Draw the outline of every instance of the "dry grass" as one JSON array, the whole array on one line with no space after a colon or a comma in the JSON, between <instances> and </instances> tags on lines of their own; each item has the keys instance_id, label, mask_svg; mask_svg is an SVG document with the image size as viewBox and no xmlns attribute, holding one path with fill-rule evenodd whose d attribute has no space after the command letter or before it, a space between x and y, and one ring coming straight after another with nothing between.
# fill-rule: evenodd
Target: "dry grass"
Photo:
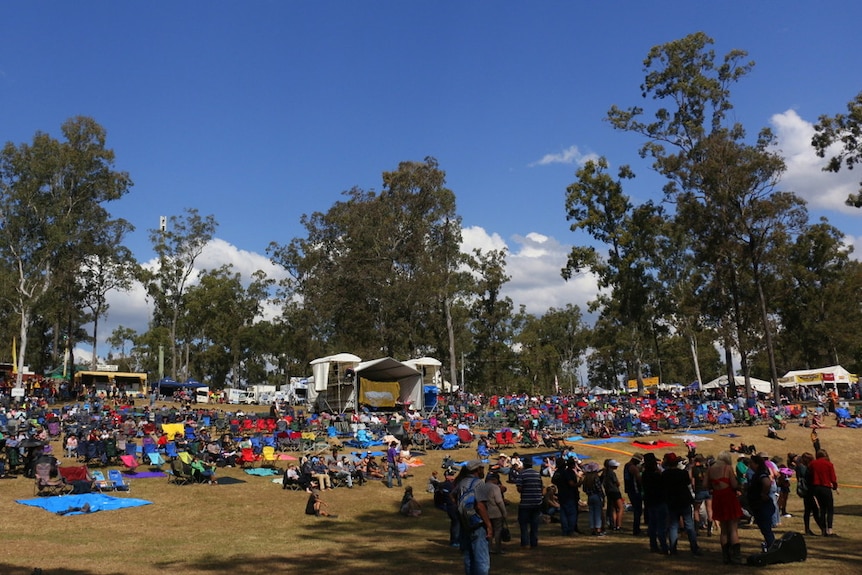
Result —
<instances>
[{"instance_id":1,"label":"dry grass","mask_svg":"<svg viewBox=\"0 0 862 575\"><path fill-rule=\"evenodd\" d=\"M60 517L32 507L16 504L15 500L34 496L32 481L22 478L0 481L0 511L2 518L0 573L7 575L29 575L36 566L46 574L72 575L178 573L194 575L284 572L343 574L381 570L412 575L462 573L459 553L448 547L448 522L423 490L431 470L439 468L443 453L430 451L410 481L424 506L425 516L411 520L396 514L401 492L376 482L350 490L341 488L324 494L338 519L313 518L303 515L306 493L286 491L266 478L246 475L239 469L220 470L220 477L231 477L231 484L174 486L161 479L142 479L134 482L129 496L151 500L154 505L87 515ZM569 570L599 573L650 573L660 568L665 573L724 573L717 536L700 538L705 555L697 559L685 553L673 558L658 558L648 552L647 540L624 534L602 538L579 537L563 539L556 524L543 526L539 548L527 552L511 542L504 557L492 556L492 573L556 574ZM822 443L834 459L842 488L836 499L835 530L841 538L808 537L809 557L807 563L763 568L774 573L790 568L799 573L857 574L862 563L862 518L862 489L858 488L862 462L858 456L862 430L832 428L820 432ZM700 442L699 451L712 454L741 439L773 454L810 450L807 430L793 425L783 432L786 441L767 440L764 427L730 429L743 437L730 440L715 433L713 441ZM794 493L788 507L793 516L777 531L802 530L801 503ZM599 459L625 456L618 452L578 445L577 451ZM743 552L754 552L760 537L756 529L743 529ZM445 452L457 459L475 457L475 451ZM632 453L631 445L620 443L605 447Z\"/></svg>"}]
</instances>

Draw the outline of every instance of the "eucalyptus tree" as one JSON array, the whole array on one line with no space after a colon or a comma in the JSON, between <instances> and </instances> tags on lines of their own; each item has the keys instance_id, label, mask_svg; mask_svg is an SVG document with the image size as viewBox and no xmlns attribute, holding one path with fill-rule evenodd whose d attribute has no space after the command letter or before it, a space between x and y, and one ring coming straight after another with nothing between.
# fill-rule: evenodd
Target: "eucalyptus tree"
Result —
<instances>
[{"instance_id":1,"label":"eucalyptus tree","mask_svg":"<svg viewBox=\"0 0 862 575\"><path fill-rule=\"evenodd\" d=\"M474 250L474 257L477 264L475 296L470 309L470 329L473 340L473 348L467 356L468 390L472 392L481 391L511 391L516 383L517 363L514 348L516 332L518 328L513 312L514 308L511 298L502 295L502 290L510 278L505 274L506 250L490 250L484 253L479 250Z\"/></svg>"},{"instance_id":2,"label":"eucalyptus tree","mask_svg":"<svg viewBox=\"0 0 862 575\"><path fill-rule=\"evenodd\" d=\"M718 62L711 47L714 40L699 32L669 43L653 47L644 62L645 79L641 87L643 97L659 101L650 118L644 118L646 109L636 106L624 109L614 106L608 112L608 120L615 128L647 137L640 154L653 158L653 167L668 179L664 189L666 198L675 204L683 226L700 234L696 246L702 263L736 274L731 280L750 280L760 308L760 330L766 345L775 395L778 389L770 316L773 310L763 286L769 266L769 252L802 225L807 218L802 202L792 194L775 190L785 165L774 149L774 139L768 130L761 130L755 143L747 143L744 127L727 119L732 107L729 87L750 72L754 65L742 50L731 50ZM731 281L729 289L744 290L745 286ZM741 303L739 294L730 294L730 300ZM737 312L736 325L742 327L742 319ZM745 267L745 276L735 273Z\"/></svg>"},{"instance_id":3,"label":"eucalyptus tree","mask_svg":"<svg viewBox=\"0 0 862 575\"><path fill-rule=\"evenodd\" d=\"M824 170L838 172L843 166L850 170L857 164L862 164L862 91L847 105L847 114L838 114L832 117L825 115L821 116L815 127L815 134L812 138L812 143L818 155L823 158L832 153L831 149L834 144L840 144L840 148L836 154L830 158ZM862 207L862 181L859 190L855 193L851 193L846 200L847 205Z\"/></svg>"},{"instance_id":4,"label":"eucalyptus tree","mask_svg":"<svg viewBox=\"0 0 862 575\"><path fill-rule=\"evenodd\" d=\"M173 215L168 218L164 227L150 230L150 240L158 258L157 267L153 269L142 269L139 278L154 303L154 309L152 327L166 326L168 333L167 343L171 362L171 377L177 379L179 358L177 348L180 318L184 311L186 292L195 274L195 263L205 247L214 236L217 226L215 218L211 214L202 218L196 208L188 208L182 217Z\"/></svg>"},{"instance_id":5,"label":"eucalyptus tree","mask_svg":"<svg viewBox=\"0 0 862 575\"><path fill-rule=\"evenodd\" d=\"M99 319L104 317L109 308L106 296L113 291L129 291L139 274L139 266L131 251L122 242L127 233L133 230L133 226L123 219L118 219L103 227L98 232L98 240L91 253L81 259L77 279L83 307L89 310L93 325L92 340L93 353L90 367L95 370L97 362L97 348Z\"/></svg>"},{"instance_id":6,"label":"eucalyptus tree","mask_svg":"<svg viewBox=\"0 0 862 575\"><path fill-rule=\"evenodd\" d=\"M433 157L421 162L401 162L396 170L383 173L383 189L379 193L355 188L344 193L345 200L337 202L326 211L302 216L301 221L307 232L306 237L296 238L286 245L272 244L267 249L272 261L288 270L289 277L283 284L285 302L295 302L303 308L315 341L328 351L349 350L361 356L407 356L426 348L428 341L442 333L448 333L449 347L435 350L444 359L448 356L452 380L456 376L454 341L459 327L451 320L451 310L465 286L463 265L470 262L460 251L461 220L456 211L455 195L446 185L444 172Z\"/></svg>"},{"instance_id":7,"label":"eucalyptus tree","mask_svg":"<svg viewBox=\"0 0 862 575\"><path fill-rule=\"evenodd\" d=\"M624 353L638 382L638 393L643 394L643 374L644 358L656 317L656 300L659 286L656 281L654 261L657 247L656 237L662 221L661 209L649 202L639 206L633 206L629 198L623 191L622 181L635 177L627 165L620 167L616 181L609 173L607 160L602 157L596 161L590 160L576 173L577 181L567 188L566 201L566 216L573 232L584 230L600 247L593 245L574 246L562 271L563 278L567 280L576 274L588 269L598 276L600 291L596 301L590 303L593 310L600 309L610 323L618 325L627 342Z\"/></svg>"},{"instance_id":8,"label":"eucalyptus tree","mask_svg":"<svg viewBox=\"0 0 862 575\"><path fill-rule=\"evenodd\" d=\"M233 271L229 264L216 269L203 271L195 285L189 287L186 294L181 325L184 354L182 370L187 377L210 378L217 386L223 384L229 376L232 387L237 387L241 380L262 382L265 378L265 363L252 345L255 341L256 330L255 325L261 318L261 314L269 289L273 282L260 271L256 272L246 287L241 274Z\"/></svg>"},{"instance_id":9,"label":"eucalyptus tree","mask_svg":"<svg viewBox=\"0 0 862 575\"><path fill-rule=\"evenodd\" d=\"M551 308L540 316L524 314L520 331L515 338L518 349L519 362L524 366L524 371L545 383L554 382L555 386L553 391L568 390L573 393L578 377L578 372L587 349L587 341L588 329L583 320L580 307L568 303L563 309ZM545 391L551 391L548 385Z\"/></svg>"},{"instance_id":10,"label":"eucalyptus tree","mask_svg":"<svg viewBox=\"0 0 862 575\"><path fill-rule=\"evenodd\" d=\"M851 258L852 247L848 246L843 233L824 220L806 227L782 254L782 266L779 273L782 291L778 313L781 329L778 336L783 354L782 362L786 369L800 369L854 362L862 343L862 335L857 327L862 324L862 264Z\"/></svg>"},{"instance_id":11,"label":"eucalyptus tree","mask_svg":"<svg viewBox=\"0 0 862 575\"><path fill-rule=\"evenodd\" d=\"M58 140L45 133L37 132L30 144L7 143L0 154L0 254L5 268L14 274L15 289L11 304L20 321L19 369L16 385L20 387L27 349L28 333L34 309L56 288L61 275L57 271L88 254L96 243L96 232L112 220L105 204L122 198L133 185L128 173L114 170L114 151L106 147L106 130L91 118L78 116L67 121L60 127L64 140Z\"/></svg>"}]
</instances>

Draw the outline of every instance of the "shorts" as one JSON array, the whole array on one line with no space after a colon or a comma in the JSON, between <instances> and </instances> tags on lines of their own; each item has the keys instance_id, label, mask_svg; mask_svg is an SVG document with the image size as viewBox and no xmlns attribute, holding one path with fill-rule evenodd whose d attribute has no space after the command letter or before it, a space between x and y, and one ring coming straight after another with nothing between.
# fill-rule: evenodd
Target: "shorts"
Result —
<instances>
[{"instance_id":1,"label":"shorts","mask_svg":"<svg viewBox=\"0 0 862 575\"><path fill-rule=\"evenodd\" d=\"M695 502L697 503L712 499L712 496L709 490L702 490L695 493Z\"/></svg>"}]
</instances>

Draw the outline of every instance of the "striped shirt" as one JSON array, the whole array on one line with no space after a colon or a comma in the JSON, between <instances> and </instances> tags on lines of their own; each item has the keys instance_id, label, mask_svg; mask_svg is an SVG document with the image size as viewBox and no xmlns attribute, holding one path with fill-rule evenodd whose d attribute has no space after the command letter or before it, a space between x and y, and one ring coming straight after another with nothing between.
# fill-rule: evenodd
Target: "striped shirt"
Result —
<instances>
[{"instance_id":1,"label":"striped shirt","mask_svg":"<svg viewBox=\"0 0 862 575\"><path fill-rule=\"evenodd\" d=\"M543 498L543 485L542 478L539 472L531 468L527 468L520 473L516 483L521 496L520 503L520 507L538 507L542 504Z\"/></svg>"}]
</instances>

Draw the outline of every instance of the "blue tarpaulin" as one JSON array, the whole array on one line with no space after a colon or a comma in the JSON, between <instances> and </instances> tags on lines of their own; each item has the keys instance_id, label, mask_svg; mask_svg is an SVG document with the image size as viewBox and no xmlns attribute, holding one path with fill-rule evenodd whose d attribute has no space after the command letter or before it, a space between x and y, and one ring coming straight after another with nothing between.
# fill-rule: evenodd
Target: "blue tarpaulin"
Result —
<instances>
[{"instance_id":1,"label":"blue tarpaulin","mask_svg":"<svg viewBox=\"0 0 862 575\"><path fill-rule=\"evenodd\" d=\"M45 497L17 500L16 502L25 505L39 507L53 513L61 513L73 508L80 508L89 503L91 513L99 511L114 510L151 504L152 502L140 499L120 497L114 497L99 493ZM67 513L70 515L76 515L83 514L82 510Z\"/></svg>"}]
</instances>

